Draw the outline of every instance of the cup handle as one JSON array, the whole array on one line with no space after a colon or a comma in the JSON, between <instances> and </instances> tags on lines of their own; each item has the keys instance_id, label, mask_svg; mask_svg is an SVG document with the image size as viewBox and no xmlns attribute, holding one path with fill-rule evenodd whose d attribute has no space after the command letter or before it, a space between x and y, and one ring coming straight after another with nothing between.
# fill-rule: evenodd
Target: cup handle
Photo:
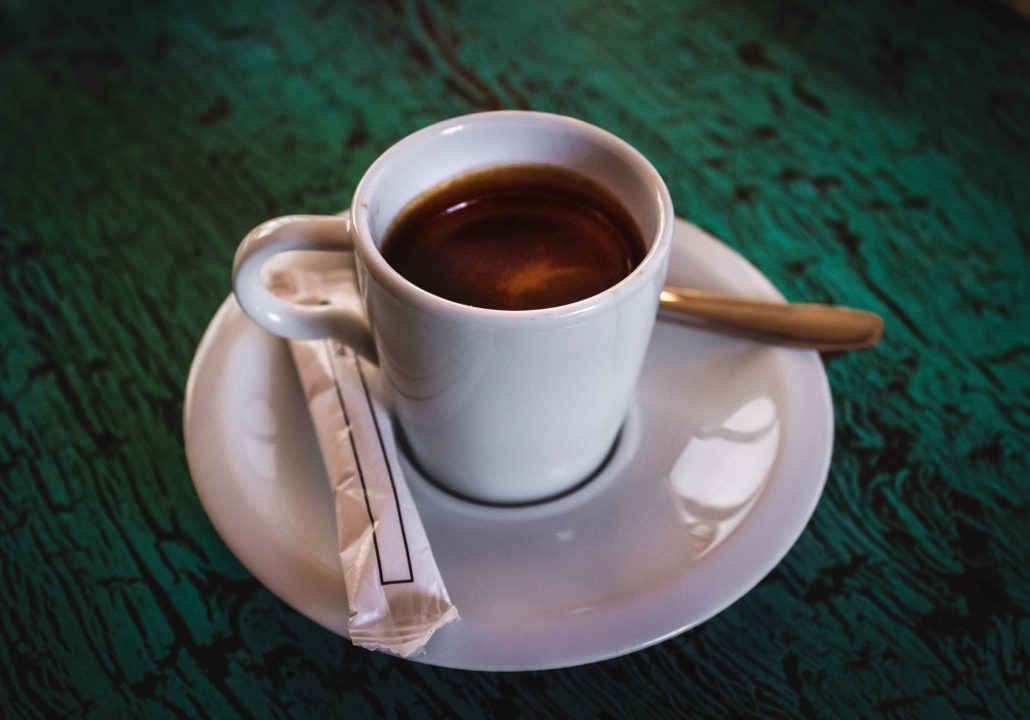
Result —
<instances>
[{"instance_id":1,"label":"cup handle","mask_svg":"<svg viewBox=\"0 0 1030 720\"><path fill-rule=\"evenodd\" d=\"M260 273L265 262L275 255L283 252L300 250L319 251L344 251L353 249L353 228L349 212L334 216L292 215L271 219L255 227L242 241L235 256L232 274L233 290L240 306L248 317L269 332L292 340L314 340L330 337L357 348L365 348L371 343L371 336L367 319L363 314L337 307L293 304L276 297L263 285Z\"/></svg>"}]
</instances>

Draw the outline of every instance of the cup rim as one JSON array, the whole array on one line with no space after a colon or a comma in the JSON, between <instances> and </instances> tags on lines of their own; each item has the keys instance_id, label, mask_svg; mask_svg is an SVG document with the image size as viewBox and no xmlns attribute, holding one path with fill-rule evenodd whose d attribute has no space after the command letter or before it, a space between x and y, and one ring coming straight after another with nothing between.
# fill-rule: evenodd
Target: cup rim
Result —
<instances>
[{"instance_id":1,"label":"cup rim","mask_svg":"<svg viewBox=\"0 0 1030 720\"><path fill-rule=\"evenodd\" d=\"M355 251L379 284L400 299L437 315L458 317L462 320L522 324L550 319L563 319L602 311L647 286L646 280L661 269L670 250L674 218L671 197L665 183L656 169L636 148L612 133L582 120L562 115L533 111L503 110L468 114L439 121L406 136L392 145L377 158L361 178L353 196L351 216L355 234ZM367 195L379 175L396 154L430 136L452 133L473 123L491 123L504 120L527 120L571 127L615 149L640 168L644 177L649 175L658 211L657 229L647 252L639 264L622 280L599 293L572 303L538 309L518 310L487 308L459 303L434 294L414 284L389 265L372 239Z\"/></svg>"}]
</instances>

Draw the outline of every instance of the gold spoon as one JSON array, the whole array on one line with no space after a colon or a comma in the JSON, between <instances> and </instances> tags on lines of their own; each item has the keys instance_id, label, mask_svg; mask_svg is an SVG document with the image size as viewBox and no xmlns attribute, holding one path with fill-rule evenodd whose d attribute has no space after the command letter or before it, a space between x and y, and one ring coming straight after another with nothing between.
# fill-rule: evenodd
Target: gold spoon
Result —
<instances>
[{"instance_id":1,"label":"gold spoon","mask_svg":"<svg viewBox=\"0 0 1030 720\"><path fill-rule=\"evenodd\" d=\"M843 307L819 304L800 303L796 304L749 300L727 295L689 289L665 287L660 295L660 309L674 312L676 319L689 325L717 332L784 346L829 351L857 350L874 346L882 336L883 326L882 318L874 313Z\"/></svg>"}]
</instances>

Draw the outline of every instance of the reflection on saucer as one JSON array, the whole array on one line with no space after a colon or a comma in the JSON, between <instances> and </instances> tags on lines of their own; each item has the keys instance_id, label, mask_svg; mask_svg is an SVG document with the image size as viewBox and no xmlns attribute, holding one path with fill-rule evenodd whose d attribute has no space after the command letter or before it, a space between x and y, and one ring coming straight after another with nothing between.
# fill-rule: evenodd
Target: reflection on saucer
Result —
<instances>
[{"instance_id":1,"label":"reflection on saucer","mask_svg":"<svg viewBox=\"0 0 1030 720\"><path fill-rule=\"evenodd\" d=\"M673 467L669 479L680 514L699 557L712 549L740 523L764 486L776 457L780 436L780 423L776 406L769 397L760 397L749 401L725 417L709 419L701 423Z\"/></svg>"}]
</instances>

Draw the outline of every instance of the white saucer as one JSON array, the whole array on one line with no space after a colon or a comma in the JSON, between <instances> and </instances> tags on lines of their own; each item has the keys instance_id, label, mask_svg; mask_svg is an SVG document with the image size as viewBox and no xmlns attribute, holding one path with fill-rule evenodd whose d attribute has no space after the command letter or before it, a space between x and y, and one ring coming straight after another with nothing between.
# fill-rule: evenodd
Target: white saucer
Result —
<instances>
[{"instance_id":1,"label":"white saucer","mask_svg":"<svg viewBox=\"0 0 1030 720\"><path fill-rule=\"evenodd\" d=\"M822 492L832 451L833 411L826 374L816 352L779 349L701 332L669 321L658 322L635 401L614 455L601 473L578 491L551 503L514 509L479 506L451 497L426 482L409 464L404 469L442 574L463 619L440 630L417 660L436 665L482 670L526 670L578 665L632 652L692 628L735 602L774 568L800 535ZM287 346L248 321L230 296L216 314L197 351L186 390L184 432L189 464L200 499L219 533L238 558L270 590L306 616L346 636L347 603L338 555L331 497L310 420ZM680 219L677 223L668 283L761 298L782 299L760 271L718 241Z\"/></svg>"}]
</instances>

